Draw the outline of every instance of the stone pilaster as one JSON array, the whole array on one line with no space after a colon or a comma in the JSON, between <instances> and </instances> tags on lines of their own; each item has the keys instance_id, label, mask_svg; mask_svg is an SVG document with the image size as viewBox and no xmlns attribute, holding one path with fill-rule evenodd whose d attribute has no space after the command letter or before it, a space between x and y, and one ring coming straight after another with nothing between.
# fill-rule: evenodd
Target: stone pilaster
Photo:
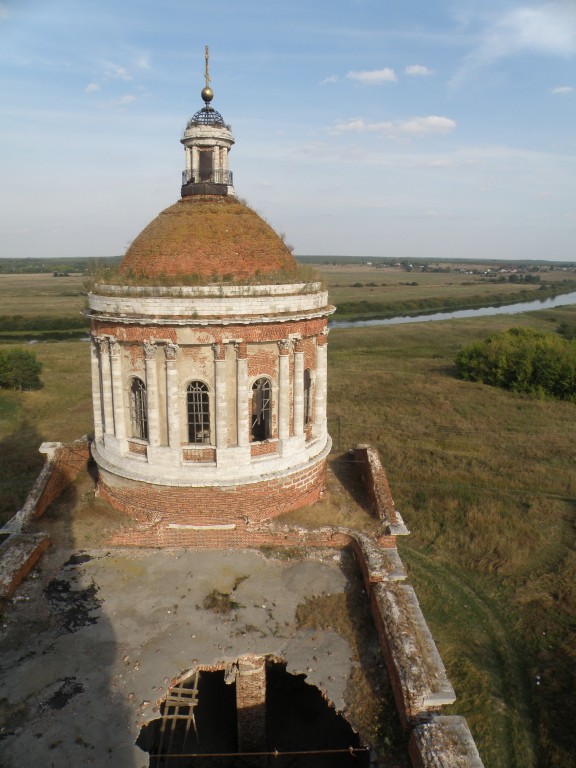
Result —
<instances>
[{"instance_id":1,"label":"stone pilaster","mask_svg":"<svg viewBox=\"0 0 576 768\"><path fill-rule=\"evenodd\" d=\"M122 376L121 345L116 340L110 340L109 344L110 350L110 358L114 420L115 436L120 442L126 439L126 428L125 407L124 390Z\"/></svg>"},{"instance_id":2,"label":"stone pilaster","mask_svg":"<svg viewBox=\"0 0 576 768\"><path fill-rule=\"evenodd\" d=\"M237 378L236 382L237 386L237 440L238 446L245 446L249 445L249 400L248 377L248 364L246 343L239 343L235 345L237 356Z\"/></svg>"},{"instance_id":3,"label":"stone pilaster","mask_svg":"<svg viewBox=\"0 0 576 768\"><path fill-rule=\"evenodd\" d=\"M296 340L294 348L294 379L293 410L293 432L295 436L299 436L303 434L304 430L304 350L302 340Z\"/></svg>"},{"instance_id":4,"label":"stone pilaster","mask_svg":"<svg viewBox=\"0 0 576 768\"><path fill-rule=\"evenodd\" d=\"M103 422L101 381L100 358L98 347L98 340L92 337L90 349L91 357L91 374L94 424L94 436L97 441L101 440L103 435Z\"/></svg>"},{"instance_id":5,"label":"stone pilaster","mask_svg":"<svg viewBox=\"0 0 576 768\"><path fill-rule=\"evenodd\" d=\"M175 344L165 344L164 349L166 364L166 389L167 411L168 435L168 442L171 449L180 451L181 438L180 437L180 412L178 378L177 359L178 346Z\"/></svg>"},{"instance_id":6,"label":"stone pilaster","mask_svg":"<svg viewBox=\"0 0 576 768\"><path fill-rule=\"evenodd\" d=\"M144 345L145 371L146 381L147 403L148 433L148 441L151 447L156 447L160 445L160 423L159 402L158 379L156 360L156 344L146 341Z\"/></svg>"},{"instance_id":7,"label":"stone pilaster","mask_svg":"<svg viewBox=\"0 0 576 768\"><path fill-rule=\"evenodd\" d=\"M104 419L104 435L114 435L115 431L114 426L114 415L110 358L110 348L108 339L99 336L97 340L99 346L100 358L100 370L102 385L102 400Z\"/></svg>"},{"instance_id":8,"label":"stone pilaster","mask_svg":"<svg viewBox=\"0 0 576 768\"><path fill-rule=\"evenodd\" d=\"M215 363L215 407L216 445L217 449L226 449L228 441L228 429L227 425L228 419L228 405L226 393L226 371L225 348L224 344L214 344L213 347Z\"/></svg>"},{"instance_id":9,"label":"stone pilaster","mask_svg":"<svg viewBox=\"0 0 576 768\"><path fill-rule=\"evenodd\" d=\"M288 340L283 340L278 342L279 350L279 375L278 379L279 383L278 402L279 413L278 428L278 435L280 440L286 440L290 434L290 355L291 345Z\"/></svg>"},{"instance_id":10,"label":"stone pilaster","mask_svg":"<svg viewBox=\"0 0 576 768\"><path fill-rule=\"evenodd\" d=\"M198 182L199 180L199 151L197 146L193 146L191 149L192 157L192 171L195 181Z\"/></svg>"}]
</instances>

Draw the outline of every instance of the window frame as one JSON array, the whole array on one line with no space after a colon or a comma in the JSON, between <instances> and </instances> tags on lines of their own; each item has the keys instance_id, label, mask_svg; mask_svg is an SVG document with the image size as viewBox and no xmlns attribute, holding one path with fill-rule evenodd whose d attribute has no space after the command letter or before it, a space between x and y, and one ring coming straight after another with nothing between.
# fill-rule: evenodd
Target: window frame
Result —
<instances>
[{"instance_id":1,"label":"window frame","mask_svg":"<svg viewBox=\"0 0 576 768\"><path fill-rule=\"evenodd\" d=\"M273 388L271 379L265 376L261 376L254 380L251 387L251 417L250 436L252 442L263 442L272 438L273 394Z\"/></svg>"},{"instance_id":2,"label":"window frame","mask_svg":"<svg viewBox=\"0 0 576 768\"><path fill-rule=\"evenodd\" d=\"M148 413L147 390L145 381L139 377L134 376L130 378L129 389L131 437L139 440L148 441L149 437L148 424Z\"/></svg>"},{"instance_id":3,"label":"window frame","mask_svg":"<svg viewBox=\"0 0 576 768\"><path fill-rule=\"evenodd\" d=\"M192 379L186 386L186 413L187 435L189 445L211 445L211 398L210 388L204 381L197 379ZM200 396L196 398L195 409L191 414L191 395ZM198 417L194 421L191 420L191 415ZM195 433L197 439L191 439ZM195 391L190 388L196 385ZM195 422L196 428L193 427Z\"/></svg>"}]
</instances>

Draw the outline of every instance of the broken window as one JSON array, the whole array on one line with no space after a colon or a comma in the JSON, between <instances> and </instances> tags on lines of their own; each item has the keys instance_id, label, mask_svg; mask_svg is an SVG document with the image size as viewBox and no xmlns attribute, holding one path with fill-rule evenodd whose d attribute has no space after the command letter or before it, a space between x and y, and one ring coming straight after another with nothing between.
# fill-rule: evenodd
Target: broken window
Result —
<instances>
[{"instance_id":1,"label":"broken window","mask_svg":"<svg viewBox=\"0 0 576 768\"><path fill-rule=\"evenodd\" d=\"M271 435L271 413L272 409L271 396L271 384L268 378L259 378L254 383L252 387L252 412L251 433L253 441L261 441L269 439Z\"/></svg>"},{"instance_id":2,"label":"broken window","mask_svg":"<svg viewBox=\"0 0 576 768\"><path fill-rule=\"evenodd\" d=\"M193 381L188 384L186 392L187 404L188 430L188 442L196 444L205 444L210 443L210 414L209 391L207 385L200 381Z\"/></svg>"},{"instance_id":3,"label":"broken window","mask_svg":"<svg viewBox=\"0 0 576 768\"><path fill-rule=\"evenodd\" d=\"M304 426L307 426L311 421L311 402L312 380L311 373L310 369L305 369L304 374Z\"/></svg>"},{"instance_id":4,"label":"broken window","mask_svg":"<svg viewBox=\"0 0 576 768\"><path fill-rule=\"evenodd\" d=\"M146 393L146 384L139 378L135 377L131 379L130 388L130 410L131 432L132 437L144 440L148 440L147 400Z\"/></svg>"}]
</instances>

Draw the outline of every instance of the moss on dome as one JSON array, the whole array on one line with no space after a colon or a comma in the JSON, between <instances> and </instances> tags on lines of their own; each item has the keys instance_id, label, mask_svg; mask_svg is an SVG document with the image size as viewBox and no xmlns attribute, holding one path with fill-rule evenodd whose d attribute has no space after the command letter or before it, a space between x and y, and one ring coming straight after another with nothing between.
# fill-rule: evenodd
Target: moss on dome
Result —
<instances>
[{"instance_id":1,"label":"moss on dome","mask_svg":"<svg viewBox=\"0 0 576 768\"><path fill-rule=\"evenodd\" d=\"M192 196L183 199L163 211L141 232L128 249L119 269L119 279L123 282L133 282L168 284L197 284L215 282L291 282L298 276L299 266L284 241L258 214L235 198L214 196Z\"/></svg>"}]
</instances>

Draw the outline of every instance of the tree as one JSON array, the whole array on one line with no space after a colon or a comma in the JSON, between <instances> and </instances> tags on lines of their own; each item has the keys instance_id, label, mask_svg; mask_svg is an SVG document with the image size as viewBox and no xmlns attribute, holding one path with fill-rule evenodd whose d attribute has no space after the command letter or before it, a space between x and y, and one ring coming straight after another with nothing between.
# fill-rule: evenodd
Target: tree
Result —
<instances>
[{"instance_id":1,"label":"tree","mask_svg":"<svg viewBox=\"0 0 576 768\"><path fill-rule=\"evenodd\" d=\"M565 400L576 401L576 342L562 338L553 333L542 333L526 328L513 328L493 335L481 342L474 343L460 350L456 358L457 369L461 378L484 383L517 392L541 396L546 395Z\"/></svg>"},{"instance_id":2,"label":"tree","mask_svg":"<svg viewBox=\"0 0 576 768\"><path fill-rule=\"evenodd\" d=\"M40 375L42 368L42 364L38 361L33 353L21 348L13 348L6 350L0 350L0 388L18 389L23 390L37 389L42 386Z\"/></svg>"}]
</instances>

